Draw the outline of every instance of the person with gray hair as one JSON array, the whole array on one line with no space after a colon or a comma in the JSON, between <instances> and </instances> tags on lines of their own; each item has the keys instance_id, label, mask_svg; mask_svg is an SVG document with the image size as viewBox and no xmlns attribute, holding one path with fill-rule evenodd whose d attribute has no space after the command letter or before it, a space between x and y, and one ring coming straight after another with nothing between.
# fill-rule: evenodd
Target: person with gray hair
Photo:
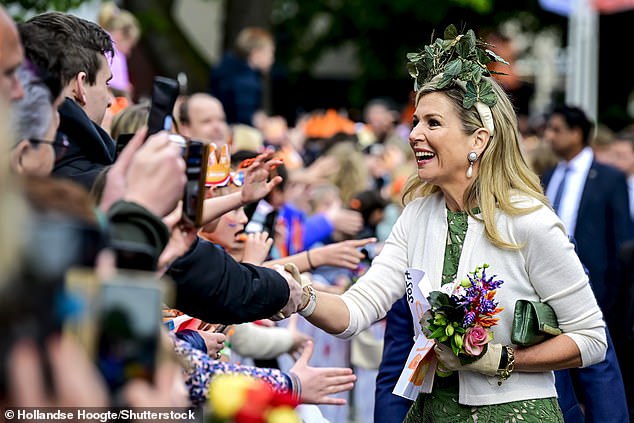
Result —
<instances>
[{"instance_id":1,"label":"person with gray hair","mask_svg":"<svg viewBox=\"0 0 634 423\"><path fill-rule=\"evenodd\" d=\"M49 88L50 82L41 77L38 69L27 60L18 69L16 74L19 81L24 90L24 97L12 103L12 116L14 143L10 157L10 163L13 171L19 174L46 176L50 174L56 161L60 158L68 147L68 141L63 137L55 140L55 136L59 123L59 116L57 109L59 102L59 89L54 95Z\"/></svg>"}]
</instances>

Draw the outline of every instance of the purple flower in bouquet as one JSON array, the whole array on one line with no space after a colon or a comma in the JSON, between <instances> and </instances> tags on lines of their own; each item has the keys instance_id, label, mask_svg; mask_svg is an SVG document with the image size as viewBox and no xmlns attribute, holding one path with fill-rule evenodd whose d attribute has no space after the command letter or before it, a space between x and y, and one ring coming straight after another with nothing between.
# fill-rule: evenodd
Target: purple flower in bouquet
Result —
<instances>
[{"instance_id":1,"label":"purple flower in bouquet","mask_svg":"<svg viewBox=\"0 0 634 423\"><path fill-rule=\"evenodd\" d=\"M465 279L444 285L439 291L432 291L428 299L431 307L421 320L423 332L427 337L450 347L455 355L465 364L474 361L486 351L487 345L493 338L493 334L490 328L496 324L499 319L494 316L503 310L494 299L496 290L504 281L496 279L497 275L487 276L486 271L488 264L482 266L477 266L474 272L469 273Z\"/></svg>"}]
</instances>

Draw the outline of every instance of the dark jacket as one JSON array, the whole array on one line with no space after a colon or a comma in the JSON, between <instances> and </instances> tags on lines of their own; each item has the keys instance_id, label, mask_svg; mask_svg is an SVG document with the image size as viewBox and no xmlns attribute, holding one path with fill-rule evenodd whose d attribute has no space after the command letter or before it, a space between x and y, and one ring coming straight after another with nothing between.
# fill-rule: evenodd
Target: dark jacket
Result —
<instances>
[{"instance_id":1,"label":"dark jacket","mask_svg":"<svg viewBox=\"0 0 634 423\"><path fill-rule=\"evenodd\" d=\"M261 73L250 67L246 61L232 53L227 53L215 68L211 69L209 77L209 93L219 99L223 105L228 124L240 123L253 126L252 118L255 112L262 108L262 78Z\"/></svg>"},{"instance_id":2,"label":"dark jacket","mask_svg":"<svg viewBox=\"0 0 634 423\"><path fill-rule=\"evenodd\" d=\"M172 264L166 273L176 282L176 309L207 322L231 324L252 321L273 316L285 306L289 298L290 290L287 281L275 270L248 264L240 264L224 251L212 243L205 240L198 239L187 253Z\"/></svg>"},{"instance_id":3,"label":"dark jacket","mask_svg":"<svg viewBox=\"0 0 634 423\"><path fill-rule=\"evenodd\" d=\"M376 380L374 422L379 423L402 423L411 405L412 401L392 393L406 362L410 351L414 343L414 330L410 311L405 295L394 304L386 316L386 323L383 353Z\"/></svg>"},{"instance_id":4,"label":"dark jacket","mask_svg":"<svg viewBox=\"0 0 634 423\"><path fill-rule=\"evenodd\" d=\"M113 163L115 158L115 143L105 130L91 120L80 106L73 100L66 98L59 109L60 121L58 132L58 138L60 132L66 135L70 142L69 149L55 167L53 171L53 175L71 179L90 190L96 177L104 167Z\"/></svg>"},{"instance_id":5,"label":"dark jacket","mask_svg":"<svg viewBox=\"0 0 634 423\"><path fill-rule=\"evenodd\" d=\"M620 294L614 282L617 277L617 260L620 247L627 240L632 239L633 230L631 218L629 212L628 191L625 175L618 169L593 161L590 168L583 190L579 205L574 235L570 234L576 240L577 250L580 260L588 268L593 291L602 310L606 321L610 327L615 317L614 310L615 302ZM543 186L547 188L554 170L544 173Z\"/></svg>"}]
</instances>

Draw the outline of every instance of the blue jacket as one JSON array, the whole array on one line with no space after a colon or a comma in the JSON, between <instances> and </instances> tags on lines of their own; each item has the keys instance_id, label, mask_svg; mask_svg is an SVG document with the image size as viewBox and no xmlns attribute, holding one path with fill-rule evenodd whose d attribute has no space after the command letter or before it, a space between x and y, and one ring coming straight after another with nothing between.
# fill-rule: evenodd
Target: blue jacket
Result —
<instances>
[{"instance_id":1,"label":"blue jacket","mask_svg":"<svg viewBox=\"0 0 634 423\"><path fill-rule=\"evenodd\" d=\"M223 105L228 124L240 123L253 126L252 118L255 112L262 108L262 76L258 71L250 67L246 61L232 53L227 53L215 68L211 69L209 76L209 93L219 99Z\"/></svg>"}]
</instances>

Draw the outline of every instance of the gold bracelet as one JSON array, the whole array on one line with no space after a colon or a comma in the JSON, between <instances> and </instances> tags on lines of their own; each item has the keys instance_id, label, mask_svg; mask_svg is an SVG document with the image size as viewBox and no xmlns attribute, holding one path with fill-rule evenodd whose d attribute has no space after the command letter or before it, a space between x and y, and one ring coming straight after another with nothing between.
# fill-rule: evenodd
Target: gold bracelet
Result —
<instances>
[{"instance_id":1,"label":"gold bracelet","mask_svg":"<svg viewBox=\"0 0 634 423\"><path fill-rule=\"evenodd\" d=\"M506 350L508 359L506 365L504 369L498 370L498 386L502 386L500 385L509 378L514 370L515 364L515 357L513 347L506 345L504 347Z\"/></svg>"}]
</instances>

